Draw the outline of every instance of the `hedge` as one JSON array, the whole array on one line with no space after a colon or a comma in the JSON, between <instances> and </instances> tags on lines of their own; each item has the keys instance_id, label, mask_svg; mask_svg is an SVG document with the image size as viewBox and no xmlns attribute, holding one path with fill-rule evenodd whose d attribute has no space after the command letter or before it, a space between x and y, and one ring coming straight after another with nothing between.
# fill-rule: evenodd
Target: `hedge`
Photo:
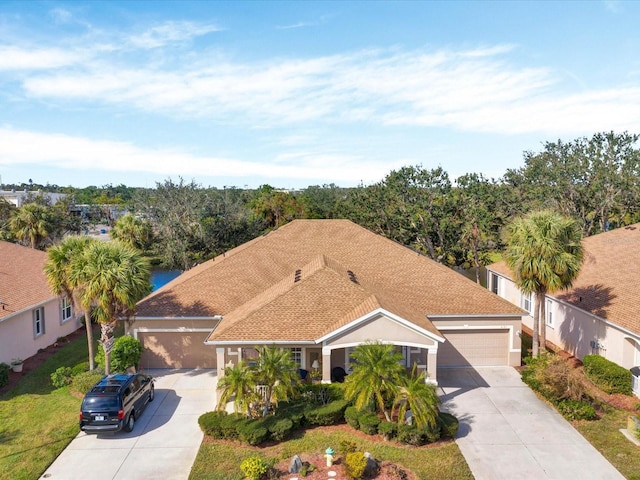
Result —
<instances>
[{"instance_id":1,"label":"hedge","mask_svg":"<svg viewBox=\"0 0 640 480\"><path fill-rule=\"evenodd\" d=\"M559 412L566 418L570 420L594 420L598 418L595 408L591 404L582 401L562 400L557 405Z\"/></svg>"},{"instance_id":2,"label":"hedge","mask_svg":"<svg viewBox=\"0 0 640 480\"><path fill-rule=\"evenodd\" d=\"M346 408L349 404L349 402L345 400L335 400L325 405L307 410L305 413L305 417L310 425L322 426L333 425L342 422Z\"/></svg>"},{"instance_id":3,"label":"hedge","mask_svg":"<svg viewBox=\"0 0 640 480\"><path fill-rule=\"evenodd\" d=\"M413 425L407 425L403 424L398 426L397 440L401 442L416 446L420 446L437 441L440 437L440 429L431 429L427 427L420 429Z\"/></svg>"},{"instance_id":4,"label":"hedge","mask_svg":"<svg viewBox=\"0 0 640 480\"><path fill-rule=\"evenodd\" d=\"M372 413L363 413L358 416L358 421L361 431L369 435L375 435L378 431L378 427L380 423L380 418L376 414Z\"/></svg>"},{"instance_id":5,"label":"hedge","mask_svg":"<svg viewBox=\"0 0 640 480\"><path fill-rule=\"evenodd\" d=\"M453 415L446 412L439 412L437 419L440 431L440 436L446 438L451 438L455 437L459 427L459 422L457 418Z\"/></svg>"},{"instance_id":6,"label":"hedge","mask_svg":"<svg viewBox=\"0 0 640 480\"><path fill-rule=\"evenodd\" d=\"M4 363L0 363L0 387L2 387L8 384L9 378L9 371L11 367L8 364Z\"/></svg>"},{"instance_id":7,"label":"hedge","mask_svg":"<svg viewBox=\"0 0 640 480\"><path fill-rule=\"evenodd\" d=\"M360 414L359 413L355 406L350 406L345 409L344 417L348 425L355 429L359 429L359 421L358 419Z\"/></svg>"},{"instance_id":8,"label":"hedge","mask_svg":"<svg viewBox=\"0 0 640 480\"><path fill-rule=\"evenodd\" d=\"M394 438L397 434L398 426L396 423L390 422L381 422L378 426L378 433L382 435L386 440Z\"/></svg>"},{"instance_id":9,"label":"hedge","mask_svg":"<svg viewBox=\"0 0 640 480\"><path fill-rule=\"evenodd\" d=\"M610 394L617 393L628 395L632 395L632 376L630 370L620 366L603 357L596 355L586 355L583 359L584 371L588 378L599 388L605 392Z\"/></svg>"}]
</instances>

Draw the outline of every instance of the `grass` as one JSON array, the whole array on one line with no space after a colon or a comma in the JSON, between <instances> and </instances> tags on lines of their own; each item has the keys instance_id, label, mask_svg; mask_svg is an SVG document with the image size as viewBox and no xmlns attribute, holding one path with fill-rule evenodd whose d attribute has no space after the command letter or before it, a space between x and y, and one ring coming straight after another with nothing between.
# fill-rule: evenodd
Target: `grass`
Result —
<instances>
[{"instance_id":1,"label":"grass","mask_svg":"<svg viewBox=\"0 0 640 480\"><path fill-rule=\"evenodd\" d=\"M308 453L323 453L328 446L338 448L342 440L355 442L361 450L371 452L376 459L392 462L403 468L410 470L420 479L437 479L464 480L473 478L465 460L455 443L451 442L419 448L406 446L389 442L377 442L350 435L348 431L328 431L324 429L309 429L297 437L276 445L262 448L254 448L236 443L214 442L203 442L191 471L190 480L242 480L244 477L239 468L243 458L257 454L266 459L274 458L278 461L292 458L295 454Z\"/></svg>"},{"instance_id":2,"label":"grass","mask_svg":"<svg viewBox=\"0 0 640 480\"><path fill-rule=\"evenodd\" d=\"M611 407L607 407L601 420L572 422L576 429L628 480L640 480L640 448L628 440L619 430L626 427L628 412Z\"/></svg>"},{"instance_id":3,"label":"grass","mask_svg":"<svg viewBox=\"0 0 640 480\"><path fill-rule=\"evenodd\" d=\"M62 366L72 366L87 361L88 353L86 337L80 336L46 359L42 365L25 375L15 387L0 397L0 479L23 480L37 479L64 449L79 432L78 415L81 399L72 396L67 387L56 389L50 384L50 374Z\"/></svg>"}]
</instances>

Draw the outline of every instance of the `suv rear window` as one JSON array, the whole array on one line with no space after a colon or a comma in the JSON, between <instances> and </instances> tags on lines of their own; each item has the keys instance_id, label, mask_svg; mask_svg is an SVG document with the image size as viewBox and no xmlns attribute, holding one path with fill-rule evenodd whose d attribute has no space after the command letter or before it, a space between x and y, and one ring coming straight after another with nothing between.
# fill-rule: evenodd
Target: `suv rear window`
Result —
<instances>
[{"instance_id":1,"label":"suv rear window","mask_svg":"<svg viewBox=\"0 0 640 480\"><path fill-rule=\"evenodd\" d=\"M116 409L119 407L118 400L117 396L89 396L84 399L84 406L92 410L99 409Z\"/></svg>"}]
</instances>

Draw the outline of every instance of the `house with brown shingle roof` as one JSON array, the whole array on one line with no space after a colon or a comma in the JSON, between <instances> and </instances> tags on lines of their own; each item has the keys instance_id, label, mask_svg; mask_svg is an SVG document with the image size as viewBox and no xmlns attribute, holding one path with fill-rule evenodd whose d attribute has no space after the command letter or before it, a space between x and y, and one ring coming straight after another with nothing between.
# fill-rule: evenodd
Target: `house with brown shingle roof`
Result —
<instances>
[{"instance_id":1,"label":"house with brown shingle roof","mask_svg":"<svg viewBox=\"0 0 640 480\"><path fill-rule=\"evenodd\" d=\"M640 223L606 232L583 239L584 261L579 275L571 289L546 296L547 316L545 320L547 340L557 346L581 359L588 354L598 354L626 368L633 369L640 366L640 318L637 313L637 300L640 283ZM513 282L513 274L503 261L488 266L488 286L498 295L531 312L534 304L532 297L523 295ZM633 388L636 394L640 395L640 380L636 372ZM526 316L523 321L528 328L532 328L532 316Z\"/></svg>"},{"instance_id":2,"label":"house with brown shingle roof","mask_svg":"<svg viewBox=\"0 0 640 480\"><path fill-rule=\"evenodd\" d=\"M274 344L291 349L293 357L302 369L310 370L317 360L325 381L329 381L334 368L350 369L350 351L362 342L374 340L394 344L402 353L406 367L416 365L435 381L438 367L480 365L520 365L520 324L524 311L450 269L412 250L371 232L347 220L296 220L193 268L139 302L128 331L143 342L145 349L140 365L146 368L215 368L255 357L257 345Z\"/></svg>"},{"instance_id":3,"label":"house with brown shingle roof","mask_svg":"<svg viewBox=\"0 0 640 480\"><path fill-rule=\"evenodd\" d=\"M0 241L0 362L8 363L15 358L25 359L37 353L39 349L44 348L54 343L59 338L70 334L82 326L74 314L70 302L65 298L60 298L52 293L47 283L43 270L47 253L7 242Z\"/></svg>"}]
</instances>

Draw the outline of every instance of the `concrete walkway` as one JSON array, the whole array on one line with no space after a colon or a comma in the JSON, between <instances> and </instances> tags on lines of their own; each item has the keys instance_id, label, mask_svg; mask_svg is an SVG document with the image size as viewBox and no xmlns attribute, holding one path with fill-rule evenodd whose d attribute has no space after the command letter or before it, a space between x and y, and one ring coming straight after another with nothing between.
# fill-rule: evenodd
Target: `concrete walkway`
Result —
<instances>
[{"instance_id":1,"label":"concrete walkway","mask_svg":"<svg viewBox=\"0 0 640 480\"><path fill-rule=\"evenodd\" d=\"M133 432L106 433L97 435L80 432L77 436L40 478L68 480L82 479L101 480L126 480L137 479L180 480L187 479L203 438L197 420L200 415L215 408L216 370L147 370L155 379L155 399L137 420Z\"/></svg>"},{"instance_id":2,"label":"concrete walkway","mask_svg":"<svg viewBox=\"0 0 640 480\"><path fill-rule=\"evenodd\" d=\"M624 480L623 476L555 410L543 402L521 381L519 373L511 367L475 367L477 368L443 369L438 371L438 381L443 402L442 409L456 415L461 422L456 441L476 480L519 479L531 480L556 479Z\"/></svg>"}]
</instances>

